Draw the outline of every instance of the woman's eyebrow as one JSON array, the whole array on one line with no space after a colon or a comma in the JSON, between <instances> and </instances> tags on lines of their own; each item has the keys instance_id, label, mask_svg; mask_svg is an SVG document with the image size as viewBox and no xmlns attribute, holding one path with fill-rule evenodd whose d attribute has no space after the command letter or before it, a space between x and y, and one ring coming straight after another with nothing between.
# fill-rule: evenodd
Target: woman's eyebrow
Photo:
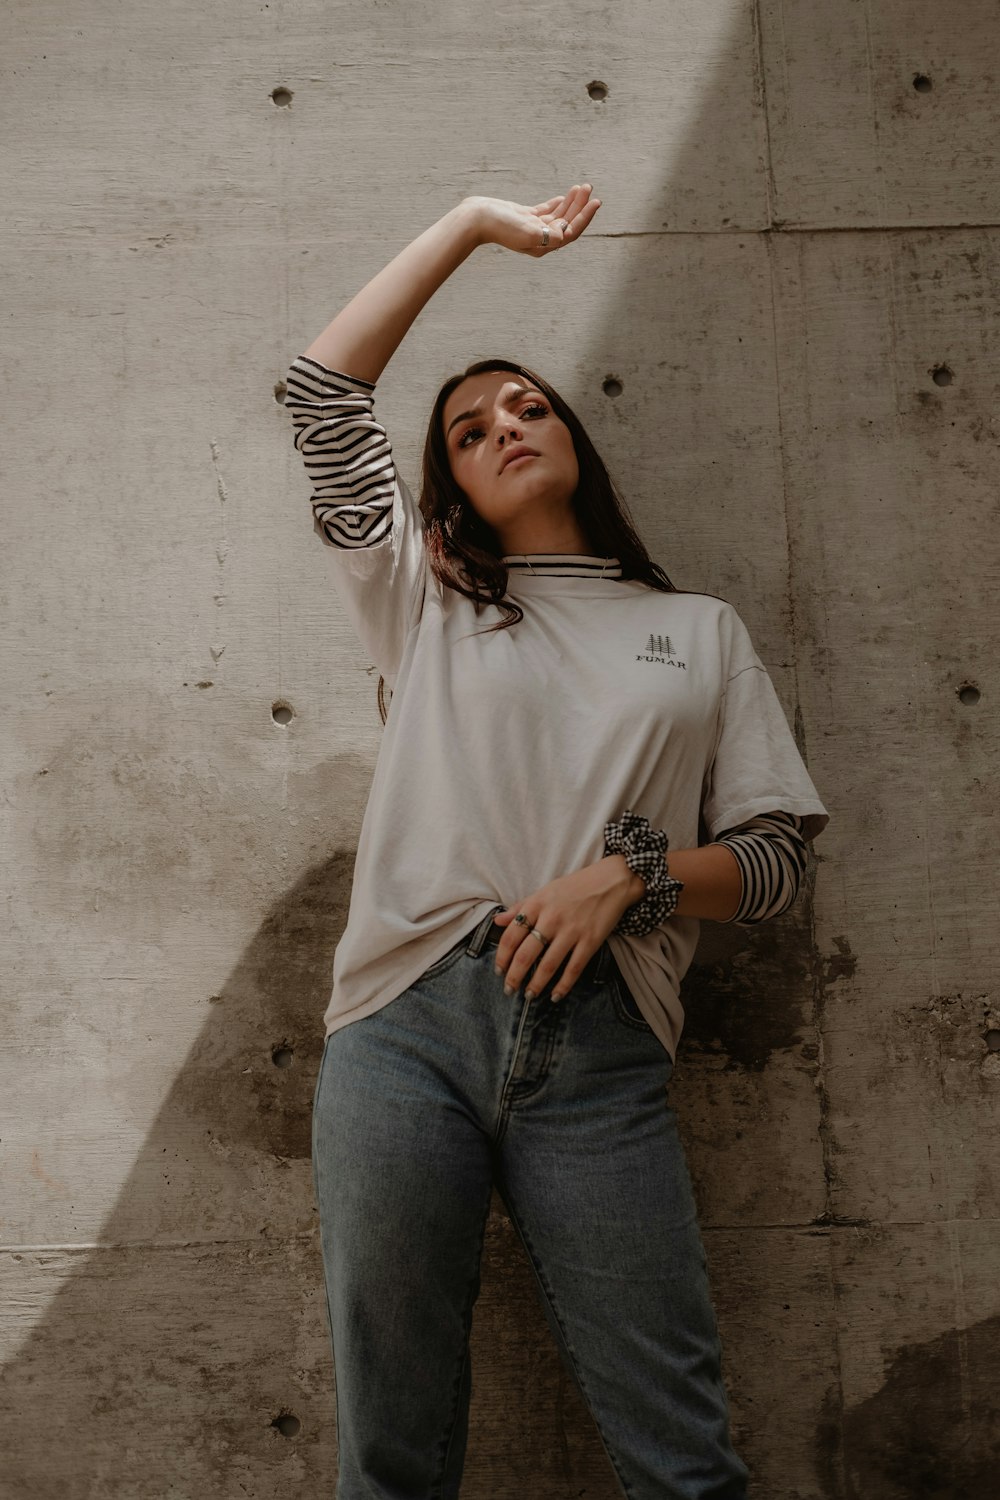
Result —
<instances>
[{"instance_id":1,"label":"woman's eyebrow","mask_svg":"<svg viewBox=\"0 0 1000 1500\"><path fill-rule=\"evenodd\" d=\"M542 395L544 394L530 387L516 386L504 400L503 405L511 406L524 395L531 393ZM455 417L449 425L445 436L447 436L455 425L464 420L476 417L480 414L481 407L462 413Z\"/></svg>"}]
</instances>

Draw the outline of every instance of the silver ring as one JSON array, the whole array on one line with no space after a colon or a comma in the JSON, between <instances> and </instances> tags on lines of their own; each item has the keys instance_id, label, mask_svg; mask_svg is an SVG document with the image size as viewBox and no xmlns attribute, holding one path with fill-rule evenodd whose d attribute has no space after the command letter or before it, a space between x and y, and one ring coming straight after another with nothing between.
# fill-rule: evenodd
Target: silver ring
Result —
<instances>
[{"instance_id":1,"label":"silver ring","mask_svg":"<svg viewBox=\"0 0 1000 1500\"><path fill-rule=\"evenodd\" d=\"M568 233L570 230L570 226L569 222L564 220L558 221L563 225L564 233Z\"/></svg>"},{"instance_id":2,"label":"silver ring","mask_svg":"<svg viewBox=\"0 0 1000 1500\"><path fill-rule=\"evenodd\" d=\"M549 230L548 226L544 226L542 233L542 248L547 247L549 243Z\"/></svg>"},{"instance_id":3,"label":"silver ring","mask_svg":"<svg viewBox=\"0 0 1000 1500\"><path fill-rule=\"evenodd\" d=\"M544 947L548 946L551 940L547 938L536 928L532 928L529 935L536 937L541 942Z\"/></svg>"}]
</instances>

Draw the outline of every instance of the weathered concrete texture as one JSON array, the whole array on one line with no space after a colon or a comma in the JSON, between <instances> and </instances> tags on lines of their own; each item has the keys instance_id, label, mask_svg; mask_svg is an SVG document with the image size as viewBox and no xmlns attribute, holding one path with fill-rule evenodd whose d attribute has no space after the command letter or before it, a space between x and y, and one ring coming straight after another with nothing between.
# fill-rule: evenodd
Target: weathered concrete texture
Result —
<instances>
[{"instance_id":1,"label":"weathered concrete texture","mask_svg":"<svg viewBox=\"0 0 1000 1500\"><path fill-rule=\"evenodd\" d=\"M719 1315L736 1437L762 1500L986 1500L998 1454L997 1132L1000 1091L997 900L997 445L1000 440L995 65L1000 19L989 0L832 6L761 0L440 6L312 0L288 9L83 4L17 7L5 50L10 149L4 161L5 353L17 372L6 430L4 834L9 851L0 1089L0 1348L3 1352L0 1500L217 1500L333 1494L335 1401L310 1172L310 1113L333 950L346 916L357 837L381 733L372 670L337 604L281 397L286 367L365 280L466 192L536 200L588 179L605 205L582 243L543 262L485 248L440 291L382 377L376 404L413 485L436 384L472 358L506 353L535 366L573 403L620 484L652 553L678 585L729 597L747 622L832 817L795 912L755 932L707 926L684 990L690 1016L671 1091L689 1154ZM469 1500L611 1500L618 1490L595 1428L554 1347L517 1234L495 1201L474 1328L475 1383L465 1488Z\"/></svg>"},{"instance_id":2,"label":"weathered concrete texture","mask_svg":"<svg viewBox=\"0 0 1000 1500\"><path fill-rule=\"evenodd\" d=\"M994 223L1000 220L1000 175L997 171L996 90L998 64L997 15L993 0L957 0L946 7L933 0L888 0L830 5L829 0L759 0L772 174L774 222L791 227L825 227Z\"/></svg>"},{"instance_id":3,"label":"weathered concrete texture","mask_svg":"<svg viewBox=\"0 0 1000 1500\"><path fill-rule=\"evenodd\" d=\"M818 726L809 739L811 766L824 786L839 778L838 823L824 853L836 870L817 908L818 947L829 952L837 934L847 935L857 966L824 987L822 1030L831 1127L837 1146L832 1205L838 1213L904 1222L998 1216L998 1188L987 1150L1000 1122L1000 1062L984 1040L1000 1013L996 984L1000 946L996 909L996 810L1000 788L995 599L998 580L996 473L1000 428L995 350L1000 336L995 231L955 230L935 234L795 236L774 243L783 401L784 458L803 655L798 684L806 720ZM938 365L952 373L950 384L936 385L931 372Z\"/></svg>"},{"instance_id":4,"label":"weathered concrete texture","mask_svg":"<svg viewBox=\"0 0 1000 1500\"><path fill-rule=\"evenodd\" d=\"M996 1218L981 1220L880 1226L837 1235L832 1262L841 1323L851 1334L841 1345L841 1375L845 1405L843 1444L849 1482L858 1494L873 1493L894 1500L929 1497L951 1500L994 1496L1000 1443L1000 1406L995 1398L1000 1380L1000 1319L996 1312L997 1254Z\"/></svg>"}]
</instances>

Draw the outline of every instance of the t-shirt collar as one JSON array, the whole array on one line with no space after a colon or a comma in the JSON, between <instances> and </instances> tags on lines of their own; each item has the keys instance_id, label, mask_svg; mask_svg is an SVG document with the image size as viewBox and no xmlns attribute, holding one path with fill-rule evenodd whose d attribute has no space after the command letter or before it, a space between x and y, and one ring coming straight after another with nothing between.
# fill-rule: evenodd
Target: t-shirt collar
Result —
<instances>
[{"instance_id":1,"label":"t-shirt collar","mask_svg":"<svg viewBox=\"0 0 1000 1500\"><path fill-rule=\"evenodd\" d=\"M584 554L537 553L505 555L502 559L512 574L557 577L574 577L598 579L621 579L621 563L617 557L600 557Z\"/></svg>"}]
</instances>

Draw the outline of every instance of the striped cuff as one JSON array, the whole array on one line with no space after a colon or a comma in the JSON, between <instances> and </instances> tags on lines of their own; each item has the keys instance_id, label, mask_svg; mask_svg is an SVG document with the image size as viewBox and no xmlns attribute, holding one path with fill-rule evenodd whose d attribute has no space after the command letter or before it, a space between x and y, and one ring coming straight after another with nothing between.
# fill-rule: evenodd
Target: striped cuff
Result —
<instances>
[{"instance_id":1,"label":"striped cuff","mask_svg":"<svg viewBox=\"0 0 1000 1500\"><path fill-rule=\"evenodd\" d=\"M774 811L756 817L723 834L714 841L730 849L741 869L743 893L737 910L727 923L754 924L776 917L788 909L797 897L807 860L807 850L802 834L802 817L783 811Z\"/></svg>"}]
</instances>

